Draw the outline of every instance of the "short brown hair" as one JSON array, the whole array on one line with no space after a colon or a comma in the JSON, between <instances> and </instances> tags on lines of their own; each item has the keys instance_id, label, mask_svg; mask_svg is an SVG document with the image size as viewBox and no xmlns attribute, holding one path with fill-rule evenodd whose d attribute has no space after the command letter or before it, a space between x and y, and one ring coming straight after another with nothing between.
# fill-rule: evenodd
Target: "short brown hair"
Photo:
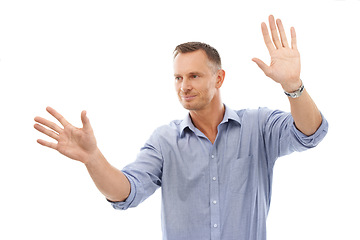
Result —
<instances>
[{"instance_id":1,"label":"short brown hair","mask_svg":"<svg viewBox=\"0 0 360 240\"><path fill-rule=\"evenodd\" d=\"M184 53L193 52L197 50L203 50L206 54L210 62L214 64L214 66L218 68L219 69L221 69L221 59L219 54L217 50L211 46L205 43L199 42L189 42L178 45L175 49L174 52L174 58L180 53Z\"/></svg>"}]
</instances>

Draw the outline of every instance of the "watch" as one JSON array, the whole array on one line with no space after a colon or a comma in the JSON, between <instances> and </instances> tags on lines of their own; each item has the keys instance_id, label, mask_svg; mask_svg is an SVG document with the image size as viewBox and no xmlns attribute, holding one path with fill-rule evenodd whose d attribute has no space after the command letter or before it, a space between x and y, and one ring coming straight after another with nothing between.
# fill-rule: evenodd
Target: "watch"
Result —
<instances>
[{"instance_id":1,"label":"watch","mask_svg":"<svg viewBox=\"0 0 360 240\"><path fill-rule=\"evenodd\" d=\"M290 93L285 91L284 92L287 96L292 98L296 98L300 97L304 90L304 86L303 81L300 87L300 88L295 91Z\"/></svg>"}]
</instances>

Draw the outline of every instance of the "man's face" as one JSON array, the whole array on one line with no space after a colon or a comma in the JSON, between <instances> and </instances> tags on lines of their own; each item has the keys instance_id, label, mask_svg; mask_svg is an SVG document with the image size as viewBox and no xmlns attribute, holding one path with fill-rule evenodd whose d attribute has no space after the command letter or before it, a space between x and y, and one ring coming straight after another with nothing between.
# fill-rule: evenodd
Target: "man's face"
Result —
<instances>
[{"instance_id":1,"label":"man's face","mask_svg":"<svg viewBox=\"0 0 360 240\"><path fill-rule=\"evenodd\" d=\"M174 67L175 87L180 102L185 109L196 111L203 110L211 104L216 97L220 98L219 93L219 88L222 82L219 85L219 71L223 70L216 70L212 63L208 59L205 52L201 49L196 51L187 53L179 53L174 60Z\"/></svg>"}]
</instances>

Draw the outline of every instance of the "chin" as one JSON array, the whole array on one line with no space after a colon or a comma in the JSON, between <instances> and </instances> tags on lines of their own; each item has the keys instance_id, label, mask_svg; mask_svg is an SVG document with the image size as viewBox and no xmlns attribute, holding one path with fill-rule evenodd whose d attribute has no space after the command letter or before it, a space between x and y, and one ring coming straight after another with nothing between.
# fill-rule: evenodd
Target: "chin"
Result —
<instances>
[{"instance_id":1,"label":"chin","mask_svg":"<svg viewBox=\"0 0 360 240\"><path fill-rule=\"evenodd\" d=\"M185 103L181 102L181 105L186 109L190 111L194 111L201 110L202 108L202 106L197 105L199 104L191 103L187 103L189 102Z\"/></svg>"},{"instance_id":2,"label":"chin","mask_svg":"<svg viewBox=\"0 0 360 240\"><path fill-rule=\"evenodd\" d=\"M193 110L191 106L189 104L185 104L181 103L181 105L182 105L184 109L189 110Z\"/></svg>"},{"instance_id":3,"label":"chin","mask_svg":"<svg viewBox=\"0 0 360 240\"><path fill-rule=\"evenodd\" d=\"M188 103L185 103L180 101L180 103L183 107L185 109L189 110L193 110L193 108L192 104Z\"/></svg>"}]
</instances>

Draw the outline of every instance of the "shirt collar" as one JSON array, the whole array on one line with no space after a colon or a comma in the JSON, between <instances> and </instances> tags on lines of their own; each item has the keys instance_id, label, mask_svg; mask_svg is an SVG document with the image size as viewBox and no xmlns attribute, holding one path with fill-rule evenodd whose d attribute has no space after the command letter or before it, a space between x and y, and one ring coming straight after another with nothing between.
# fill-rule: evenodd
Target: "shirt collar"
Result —
<instances>
[{"instance_id":1,"label":"shirt collar","mask_svg":"<svg viewBox=\"0 0 360 240\"><path fill-rule=\"evenodd\" d=\"M225 111L224 117L222 121L219 125L225 123L230 121L228 120L232 120L240 124L241 126L241 120L237 113L233 110L228 107L227 107L224 103ZM187 115L180 124L180 135L183 136L184 131L187 127L188 128L195 133L196 132L195 128L196 129L192 122L190 115L190 113L187 114Z\"/></svg>"}]
</instances>

